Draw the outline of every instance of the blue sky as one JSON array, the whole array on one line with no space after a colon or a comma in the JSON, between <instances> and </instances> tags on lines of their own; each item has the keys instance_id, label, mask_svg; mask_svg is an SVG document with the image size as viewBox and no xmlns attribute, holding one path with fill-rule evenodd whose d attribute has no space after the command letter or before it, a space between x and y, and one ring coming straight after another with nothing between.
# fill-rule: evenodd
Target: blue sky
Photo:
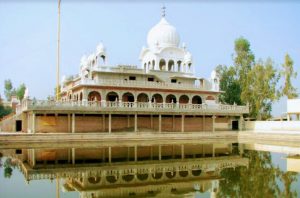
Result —
<instances>
[{"instance_id":1,"label":"blue sky","mask_svg":"<svg viewBox=\"0 0 300 198\"><path fill-rule=\"evenodd\" d=\"M91 1L84 3L78 1L62 0L61 9L61 75L77 74L79 70L79 62L82 55L92 53L99 42L103 42L107 49L108 55L108 63L112 65L119 64L129 64L140 65L138 58L142 46L146 44L146 37L148 32L160 19L161 6L165 3L166 8L166 17L169 22L176 27L180 35L181 41L186 43L188 48L192 54L197 76L208 77L217 64L231 65L235 38L242 36L250 41L252 50L257 58L265 59L269 57L273 59L278 69L284 60L284 55L288 52L294 60L294 66L299 75L295 81L296 86L300 91L300 24L300 2L292 1L278 1L274 3L267 1L262 3L246 1L239 3L235 1L198 1L163 1L147 1L138 3L134 1L128 2L114 1L110 3ZM41 99L53 94L55 85L57 22L57 1L45 1L41 3L37 1L11 1L0 1L0 93L3 98L4 79L11 79L15 87L24 82L28 87L31 96ZM274 105L274 114L277 115L286 110L284 99Z\"/></svg>"}]
</instances>

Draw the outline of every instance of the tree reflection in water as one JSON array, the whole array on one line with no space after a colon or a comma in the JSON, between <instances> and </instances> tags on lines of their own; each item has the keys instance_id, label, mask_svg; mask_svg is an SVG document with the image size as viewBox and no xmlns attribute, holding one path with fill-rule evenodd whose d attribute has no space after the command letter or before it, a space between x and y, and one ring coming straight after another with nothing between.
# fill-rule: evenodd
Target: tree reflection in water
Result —
<instances>
[{"instance_id":1,"label":"tree reflection in water","mask_svg":"<svg viewBox=\"0 0 300 198\"><path fill-rule=\"evenodd\" d=\"M246 151L242 156L249 158L249 167L239 167L235 168L225 169L221 171L221 177L225 179L220 181L220 188L218 193L218 197L241 197L250 198L254 197L258 198L279 197L283 197L288 198L297 197L297 193L296 190L292 190L291 186L293 182L297 182L297 173L291 172L285 172L280 170L279 167L275 167L272 162L271 155L269 152L253 151ZM279 184L282 183L283 185Z\"/></svg>"}]
</instances>

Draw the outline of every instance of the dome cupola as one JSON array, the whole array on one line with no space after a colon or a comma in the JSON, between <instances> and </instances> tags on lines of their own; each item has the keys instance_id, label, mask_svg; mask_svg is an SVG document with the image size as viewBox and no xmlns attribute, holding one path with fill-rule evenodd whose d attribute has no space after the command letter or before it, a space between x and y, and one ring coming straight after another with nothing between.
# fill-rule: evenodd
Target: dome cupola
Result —
<instances>
[{"instance_id":1,"label":"dome cupola","mask_svg":"<svg viewBox=\"0 0 300 198\"><path fill-rule=\"evenodd\" d=\"M165 18L165 6L163 6L162 9L162 17L158 24L151 28L147 36L147 41L148 47L153 49L157 48L174 47L178 47L180 42L180 38L175 27L170 24L169 23Z\"/></svg>"},{"instance_id":2,"label":"dome cupola","mask_svg":"<svg viewBox=\"0 0 300 198\"><path fill-rule=\"evenodd\" d=\"M166 17L162 17L159 23L152 27L148 33L147 38L147 43L150 48L161 47L178 47L180 42L180 38L178 33L177 32L175 27L169 24L165 18Z\"/></svg>"}]
</instances>

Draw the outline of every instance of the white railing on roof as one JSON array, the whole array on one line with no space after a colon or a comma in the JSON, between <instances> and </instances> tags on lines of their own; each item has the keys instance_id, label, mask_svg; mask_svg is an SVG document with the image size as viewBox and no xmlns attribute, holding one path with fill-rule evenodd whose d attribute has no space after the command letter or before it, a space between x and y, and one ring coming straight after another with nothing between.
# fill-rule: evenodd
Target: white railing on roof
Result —
<instances>
[{"instance_id":1,"label":"white railing on roof","mask_svg":"<svg viewBox=\"0 0 300 198\"><path fill-rule=\"evenodd\" d=\"M170 83L164 82L156 82L146 81L126 80L116 80L112 79L102 80L83 79L78 81L74 82L74 86L85 85L91 85L108 86L127 87L135 87L152 88L171 89L180 89L199 90L206 90L205 88L200 86L201 85L187 84Z\"/></svg>"},{"instance_id":2,"label":"white railing on roof","mask_svg":"<svg viewBox=\"0 0 300 198\"><path fill-rule=\"evenodd\" d=\"M104 111L119 112L123 111L132 112L134 111L139 112L164 112L187 113L206 113L219 114L217 113L226 114L244 114L249 113L249 107L247 106L230 105L216 104L190 104L168 103L163 103L141 102L126 102L116 101L112 102L103 100L104 101L58 101L36 100L23 100L21 104L17 108L19 113L30 110L58 110L91 111Z\"/></svg>"}]
</instances>

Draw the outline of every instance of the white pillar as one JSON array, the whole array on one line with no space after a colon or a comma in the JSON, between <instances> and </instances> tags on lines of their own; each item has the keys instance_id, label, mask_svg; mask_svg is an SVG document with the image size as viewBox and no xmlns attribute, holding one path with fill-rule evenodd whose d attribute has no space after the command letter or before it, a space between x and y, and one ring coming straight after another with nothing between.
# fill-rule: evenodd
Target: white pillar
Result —
<instances>
[{"instance_id":1,"label":"white pillar","mask_svg":"<svg viewBox=\"0 0 300 198\"><path fill-rule=\"evenodd\" d=\"M110 113L109 115L109 121L108 125L109 123L108 130L109 134L111 134L111 122L112 118Z\"/></svg>"},{"instance_id":2,"label":"white pillar","mask_svg":"<svg viewBox=\"0 0 300 198\"><path fill-rule=\"evenodd\" d=\"M72 158L72 163L74 166L75 162L75 148L72 148L71 152Z\"/></svg>"},{"instance_id":3,"label":"white pillar","mask_svg":"<svg viewBox=\"0 0 300 198\"><path fill-rule=\"evenodd\" d=\"M137 132L137 113L135 113L134 118L134 132Z\"/></svg>"},{"instance_id":4,"label":"white pillar","mask_svg":"<svg viewBox=\"0 0 300 198\"><path fill-rule=\"evenodd\" d=\"M182 115L181 122L181 132L182 132L186 131L184 129L184 123L185 115Z\"/></svg>"},{"instance_id":5,"label":"white pillar","mask_svg":"<svg viewBox=\"0 0 300 198\"><path fill-rule=\"evenodd\" d=\"M214 114L212 117L212 132L215 132L215 120L216 116Z\"/></svg>"},{"instance_id":6,"label":"white pillar","mask_svg":"<svg viewBox=\"0 0 300 198\"><path fill-rule=\"evenodd\" d=\"M72 127L71 127L72 129L72 133L75 133L76 129L75 128L75 113L72 113Z\"/></svg>"},{"instance_id":7,"label":"white pillar","mask_svg":"<svg viewBox=\"0 0 300 198\"><path fill-rule=\"evenodd\" d=\"M175 131L175 115L173 115L172 120L172 129L174 133Z\"/></svg>"},{"instance_id":8,"label":"white pillar","mask_svg":"<svg viewBox=\"0 0 300 198\"><path fill-rule=\"evenodd\" d=\"M130 125L130 115L127 115L127 126L129 129Z\"/></svg>"},{"instance_id":9,"label":"white pillar","mask_svg":"<svg viewBox=\"0 0 300 198\"><path fill-rule=\"evenodd\" d=\"M206 125L205 120L205 115L203 115L203 124L202 128L203 126L203 131L205 131L205 123Z\"/></svg>"},{"instance_id":10,"label":"white pillar","mask_svg":"<svg viewBox=\"0 0 300 198\"><path fill-rule=\"evenodd\" d=\"M71 130L71 117L69 113L68 115L68 131L70 134Z\"/></svg>"},{"instance_id":11,"label":"white pillar","mask_svg":"<svg viewBox=\"0 0 300 198\"><path fill-rule=\"evenodd\" d=\"M111 153L111 147L109 147L108 150L109 159L109 163L111 163L112 158Z\"/></svg>"},{"instance_id":12,"label":"white pillar","mask_svg":"<svg viewBox=\"0 0 300 198\"><path fill-rule=\"evenodd\" d=\"M104 133L105 129L105 114L103 114L102 117L102 130Z\"/></svg>"},{"instance_id":13,"label":"white pillar","mask_svg":"<svg viewBox=\"0 0 300 198\"><path fill-rule=\"evenodd\" d=\"M136 163L137 161L137 145L135 145L134 150L134 159Z\"/></svg>"},{"instance_id":14,"label":"white pillar","mask_svg":"<svg viewBox=\"0 0 300 198\"><path fill-rule=\"evenodd\" d=\"M162 158L161 153L161 146L160 144L158 150L159 148L159 160L161 160L161 156Z\"/></svg>"},{"instance_id":15,"label":"white pillar","mask_svg":"<svg viewBox=\"0 0 300 198\"><path fill-rule=\"evenodd\" d=\"M161 130L162 126L161 128L162 122L161 124L162 120L162 116L163 115L159 114L159 133L161 133L162 128Z\"/></svg>"},{"instance_id":16,"label":"white pillar","mask_svg":"<svg viewBox=\"0 0 300 198\"><path fill-rule=\"evenodd\" d=\"M35 151L35 149L32 149L32 166L35 166L36 164Z\"/></svg>"},{"instance_id":17,"label":"white pillar","mask_svg":"<svg viewBox=\"0 0 300 198\"><path fill-rule=\"evenodd\" d=\"M184 159L185 158L184 145L181 145L181 158Z\"/></svg>"},{"instance_id":18,"label":"white pillar","mask_svg":"<svg viewBox=\"0 0 300 198\"><path fill-rule=\"evenodd\" d=\"M153 115L151 113L150 118L150 128L153 129Z\"/></svg>"},{"instance_id":19,"label":"white pillar","mask_svg":"<svg viewBox=\"0 0 300 198\"><path fill-rule=\"evenodd\" d=\"M27 133L31 133L30 125L31 119L29 118L31 118L29 113L26 113L27 120L26 118L27 122Z\"/></svg>"},{"instance_id":20,"label":"white pillar","mask_svg":"<svg viewBox=\"0 0 300 198\"><path fill-rule=\"evenodd\" d=\"M243 129L243 123L244 119L243 121L243 115L241 115L239 121L239 131L242 131Z\"/></svg>"},{"instance_id":21,"label":"white pillar","mask_svg":"<svg viewBox=\"0 0 300 198\"><path fill-rule=\"evenodd\" d=\"M36 115L34 112L32 115L32 133L35 133L36 127Z\"/></svg>"}]
</instances>

